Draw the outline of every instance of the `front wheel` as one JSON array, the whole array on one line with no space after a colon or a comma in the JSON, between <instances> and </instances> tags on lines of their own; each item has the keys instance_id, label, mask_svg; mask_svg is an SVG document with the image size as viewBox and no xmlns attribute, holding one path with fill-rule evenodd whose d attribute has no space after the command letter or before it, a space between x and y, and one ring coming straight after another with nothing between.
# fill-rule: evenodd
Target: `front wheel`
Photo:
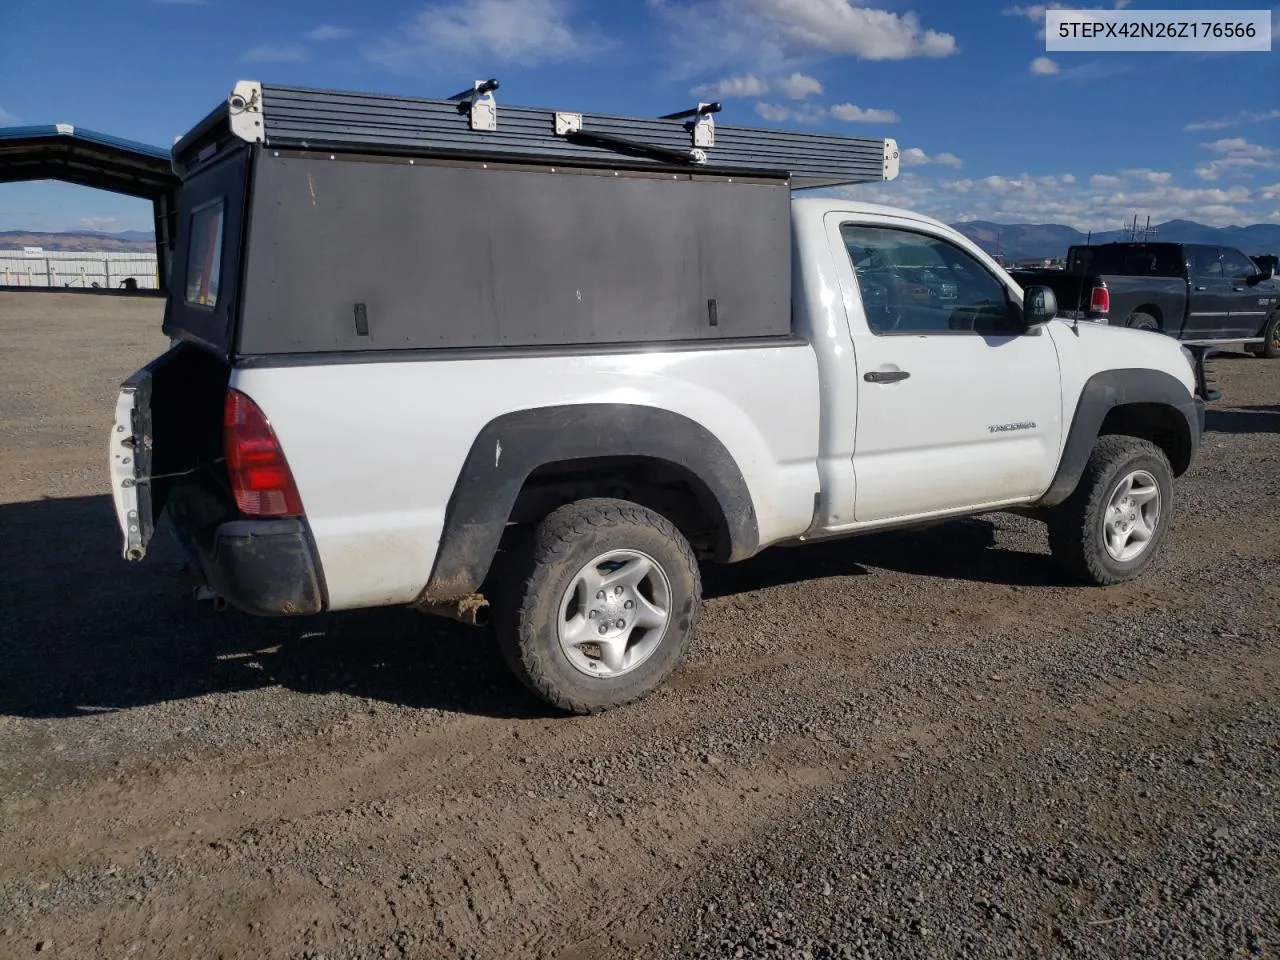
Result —
<instances>
[{"instance_id":1,"label":"front wheel","mask_svg":"<svg viewBox=\"0 0 1280 960\"><path fill-rule=\"evenodd\" d=\"M688 541L665 517L630 501L594 497L559 507L528 533L514 552L496 608L495 626L503 656L517 677L533 692L553 706L573 713L594 714L637 700L660 686L682 661L694 632L701 599L700 571Z\"/></svg>"},{"instance_id":2,"label":"front wheel","mask_svg":"<svg viewBox=\"0 0 1280 960\"><path fill-rule=\"evenodd\" d=\"M1258 352L1259 356L1269 359L1275 359L1280 358L1280 310L1270 317L1263 330L1263 345Z\"/></svg>"},{"instance_id":3,"label":"front wheel","mask_svg":"<svg viewBox=\"0 0 1280 960\"><path fill-rule=\"evenodd\" d=\"M1050 547L1055 558L1071 575L1094 585L1109 585L1132 580L1142 575L1154 560L1166 536L1173 517L1173 476L1165 453L1148 441L1126 436L1104 436L1098 439L1073 495L1049 512L1048 523Z\"/></svg>"}]
</instances>

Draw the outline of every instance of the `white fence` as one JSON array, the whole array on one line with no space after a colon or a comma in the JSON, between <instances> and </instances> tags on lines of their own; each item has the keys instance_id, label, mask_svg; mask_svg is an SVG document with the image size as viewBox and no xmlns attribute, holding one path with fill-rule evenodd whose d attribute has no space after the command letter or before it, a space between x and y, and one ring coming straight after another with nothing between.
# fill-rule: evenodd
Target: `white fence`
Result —
<instances>
[{"instance_id":1,"label":"white fence","mask_svg":"<svg viewBox=\"0 0 1280 960\"><path fill-rule=\"evenodd\" d=\"M131 277L139 289L158 289L157 257L155 253L104 251L42 251L38 253L0 249L0 286L57 288L64 287L117 289L128 285L124 282Z\"/></svg>"}]
</instances>

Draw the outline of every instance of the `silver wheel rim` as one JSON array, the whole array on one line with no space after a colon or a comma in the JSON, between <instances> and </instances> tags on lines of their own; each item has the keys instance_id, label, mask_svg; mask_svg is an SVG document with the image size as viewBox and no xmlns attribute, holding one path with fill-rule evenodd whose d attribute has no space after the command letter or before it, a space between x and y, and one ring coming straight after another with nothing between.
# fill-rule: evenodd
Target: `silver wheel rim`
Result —
<instances>
[{"instance_id":1,"label":"silver wheel rim","mask_svg":"<svg viewBox=\"0 0 1280 960\"><path fill-rule=\"evenodd\" d=\"M1132 561L1147 550L1154 538L1160 518L1160 491L1155 477L1146 470L1136 470L1122 478L1111 495L1103 521L1103 535L1105 548L1112 559L1122 563Z\"/></svg>"},{"instance_id":2,"label":"silver wheel rim","mask_svg":"<svg viewBox=\"0 0 1280 960\"><path fill-rule=\"evenodd\" d=\"M565 657L579 671L592 677L613 678L630 673L642 665L663 642L670 620L672 590L666 573L653 558L639 551L620 549L602 554L583 566L572 579L561 600L557 625L558 638Z\"/></svg>"}]
</instances>

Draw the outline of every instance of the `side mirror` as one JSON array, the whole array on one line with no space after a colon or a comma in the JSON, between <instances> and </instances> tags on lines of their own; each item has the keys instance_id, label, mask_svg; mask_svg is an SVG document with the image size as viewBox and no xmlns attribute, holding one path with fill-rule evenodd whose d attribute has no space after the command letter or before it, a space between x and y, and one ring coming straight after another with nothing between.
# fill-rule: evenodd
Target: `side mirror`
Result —
<instances>
[{"instance_id":1,"label":"side mirror","mask_svg":"<svg viewBox=\"0 0 1280 960\"><path fill-rule=\"evenodd\" d=\"M1023 315L1026 326L1031 327L1051 320L1058 315L1058 305L1054 291L1049 287L1041 285L1032 285L1024 288L1023 307Z\"/></svg>"}]
</instances>

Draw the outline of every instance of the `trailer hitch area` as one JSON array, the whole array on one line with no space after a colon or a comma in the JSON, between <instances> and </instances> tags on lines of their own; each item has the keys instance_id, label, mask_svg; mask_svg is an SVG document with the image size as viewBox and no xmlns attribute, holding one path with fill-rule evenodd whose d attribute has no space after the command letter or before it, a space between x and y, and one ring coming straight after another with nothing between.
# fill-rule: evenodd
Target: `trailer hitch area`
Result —
<instances>
[{"instance_id":1,"label":"trailer hitch area","mask_svg":"<svg viewBox=\"0 0 1280 960\"><path fill-rule=\"evenodd\" d=\"M480 594L473 593L456 600L420 606L416 608L427 615L440 616L471 626L486 627L489 622L489 600Z\"/></svg>"},{"instance_id":2,"label":"trailer hitch area","mask_svg":"<svg viewBox=\"0 0 1280 960\"><path fill-rule=\"evenodd\" d=\"M190 590L193 597L197 602L211 602L214 611L220 613L224 612L230 607L226 598L219 595L210 587L202 570L189 564L184 564L178 574L179 583L184 588Z\"/></svg>"}]
</instances>

